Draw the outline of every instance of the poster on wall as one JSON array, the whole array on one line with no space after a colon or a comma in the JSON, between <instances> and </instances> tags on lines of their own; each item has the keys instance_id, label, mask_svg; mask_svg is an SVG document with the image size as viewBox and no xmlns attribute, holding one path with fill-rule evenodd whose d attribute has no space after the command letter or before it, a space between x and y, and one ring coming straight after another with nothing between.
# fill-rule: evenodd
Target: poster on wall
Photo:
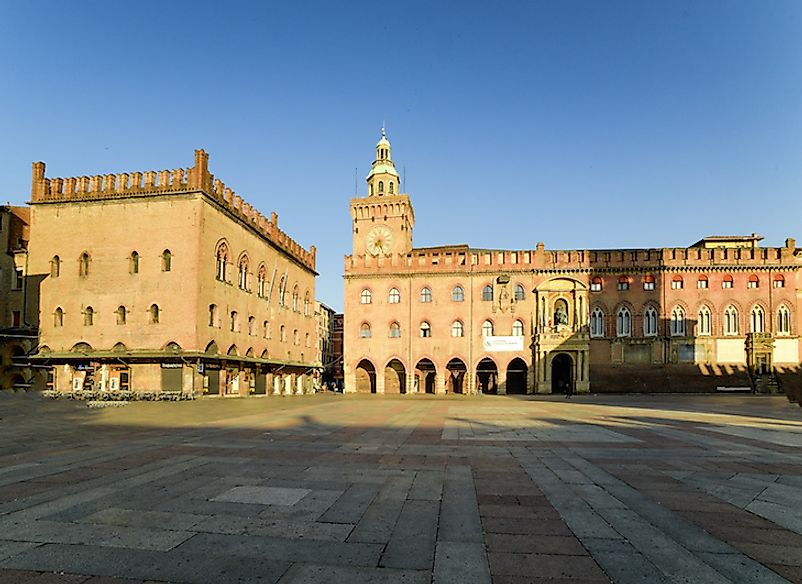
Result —
<instances>
[{"instance_id":1,"label":"poster on wall","mask_svg":"<svg viewBox=\"0 0 802 584\"><path fill-rule=\"evenodd\" d=\"M487 352L505 352L524 351L524 336L487 336L483 338L483 350Z\"/></svg>"}]
</instances>

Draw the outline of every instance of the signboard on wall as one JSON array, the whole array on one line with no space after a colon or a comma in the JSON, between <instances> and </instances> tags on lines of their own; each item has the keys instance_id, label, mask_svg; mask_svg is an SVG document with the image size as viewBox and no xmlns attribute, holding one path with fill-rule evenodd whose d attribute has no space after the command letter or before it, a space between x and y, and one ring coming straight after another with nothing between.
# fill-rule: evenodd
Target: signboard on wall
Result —
<instances>
[{"instance_id":1,"label":"signboard on wall","mask_svg":"<svg viewBox=\"0 0 802 584\"><path fill-rule=\"evenodd\" d=\"M524 351L524 336L487 336L483 338L483 350L487 352L505 352Z\"/></svg>"}]
</instances>

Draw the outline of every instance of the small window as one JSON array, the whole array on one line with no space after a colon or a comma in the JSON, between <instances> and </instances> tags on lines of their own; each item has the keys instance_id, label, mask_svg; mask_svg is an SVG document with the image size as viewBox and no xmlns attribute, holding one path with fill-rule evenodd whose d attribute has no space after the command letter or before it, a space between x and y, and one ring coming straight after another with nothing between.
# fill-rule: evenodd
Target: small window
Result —
<instances>
[{"instance_id":1,"label":"small window","mask_svg":"<svg viewBox=\"0 0 802 584\"><path fill-rule=\"evenodd\" d=\"M391 181L389 183L389 194L394 194L394 183L395 182Z\"/></svg>"},{"instance_id":2,"label":"small window","mask_svg":"<svg viewBox=\"0 0 802 584\"><path fill-rule=\"evenodd\" d=\"M116 312L117 322L118 325L125 325L127 320L127 312L125 306L119 306Z\"/></svg>"},{"instance_id":3,"label":"small window","mask_svg":"<svg viewBox=\"0 0 802 584\"><path fill-rule=\"evenodd\" d=\"M89 306L84 309L84 326L93 326L94 322L94 312L93 307Z\"/></svg>"},{"instance_id":4,"label":"small window","mask_svg":"<svg viewBox=\"0 0 802 584\"><path fill-rule=\"evenodd\" d=\"M388 303L393 304L399 303L400 301L400 293L398 289L396 288L392 288L389 292L388 299Z\"/></svg>"},{"instance_id":5,"label":"small window","mask_svg":"<svg viewBox=\"0 0 802 584\"><path fill-rule=\"evenodd\" d=\"M57 255L51 259L51 277L56 278L60 276L60 266L61 262L60 257Z\"/></svg>"},{"instance_id":6,"label":"small window","mask_svg":"<svg viewBox=\"0 0 802 584\"><path fill-rule=\"evenodd\" d=\"M785 286L785 280L783 275L778 274L774 276L773 283L773 287L776 288L784 288Z\"/></svg>"},{"instance_id":7,"label":"small window","mask_svg":"<svg viewBox=\"0 0 802 584\"><path fill-rule=\"evenodd\" d=\"M379 194L383 194L384 192L384 183L383 181L379 181L378 186L378 190Z\"/></svg>"},{"instance_id":8,"label":"small window","mask_svg":"<svg viewBox=\"0 0 802 584\"><path fill-rule=\"evenodd\" d=\"M420 326L420 336L423 337L431 337L432 335L431 327L429 323L424 321Z\"/></svg>"},{"instance_id":9,"label":"small window","mask_svg":"<svg viewBox=\"0 0 802 584\"><path fill-rule=\"evenodd\" d=\"M152 304L149 310L150 318L150 324L158 324L160 317L160 310L158 304Z\"/></svg>"},{"instance_id":10,"label":"small window","mask_svg":"<svg viewBox=\"0 0 802 584\"><path fill-rule=\"evenodd\" d=\"M648 306L644 313L644 321L643 325L644 331L644 336L657 336L657 312L655 308L651 306Z\"/></svg>"},{"instance_id":11,"label":"small window","mask_svg":"<svg viewBox=\"0 0 802 584\"><path fill-rule=\"evenodd\" d=\"M238 287L242 290L248 290L248 274L249 264L247 256L243 256L240 260L238 267Z\"/></svg>"},{"instance_id":12,"label":"small window","mask_svg":"<svg viewBox=\"0 0 802 584\"><path fill-rule=\"evenodd\" d=\"M456 302L460 302L464 301L464 289L458 285L453 288L452 293L452 301Z\"/></svg>"},{"instance_id":13,"label":"small window","mask_svg":"<svg viewBox=\"0 0 802 584\"><path fill-rule=\"evenodd\" d=\"M621 291L629 290L630 286L630 282L628 277L626 276L621 276L620 278L619 276L617 288L620 292Z\"/></svg>"},{"instance_id":14,"label":"small window","mask_svg":"<svg viewBox=\"0 0 802 584\"><path fill-rule=\"evenodd\" d=\"M304 316L308 317L311 316L311 304L309 292L308 291L305 293L304 302Z\"/></svg>"},{"instance_id":15,"label":"small window","mask_svg":"<svg viewBox=\"0 0 802 584\"><path fill-rule=\"evenodd\" d=\"M305 345L307 348L311 347L310 337L309 333L306 333L305 336ZM303 361L303 356L302 359Z\"/></svg>"},{"instance_id":16,"label":"small window","mask_svg":"<svg viewBox=\"0 0 802 584\"><path fill-rule=\"evenodd\" d=\"M269 321L265 320L264 322L263 320L262 330L263 338L268 339L270 338L270 325Z\"/></svg>"},{"instance_id":17,"label":"small window","mask_svg":"<svg viewBox=\"0 0 802 584\"><path fill-rule=\"evenodd\" d=\"M248 335L252 336L256 334L256 322L255 317L251 315L248 320Z\"/></svg>"},{"instance_id":18,"label":"small window","mask_svg":"<svg viewBox=\"0 0 802 584\"><path fill-rule=\"evenodd\" d=\"M420 296L420 302L424 303L428 303L432 302L432 295L431 290L427 287L425 287L421 289Z\"/></svg>"},{"instance_id":19,"label":"small window","mask_svg":"<svg viewBox=\"0 0 802 584\"><path fill-rule=\"evenodd\" d=\"M671 336L685 336L685 312L681 307L677 306L672 310L671 317Z\"/></svg>"},{"instance_id":20,"label":"small window","mask_svg":"<svg viewBox=\"0 0 802 584\"><path fill-rule=\"evenodd\" d=\"M512 336L524 336L524 326L522 321L517 320L513 323L512 330Z\"/></svg>"},{"instance_id":21,"label":"small window","mask_svg":"<svg viewBox=\"0 0 802 584\"><path fill-rule=\"evenodd\" d=\"M63 327L63 319L64 313L62 307L57 307L54 313L54 327Z\"/></svg>"},{"instance_id":22,"label":"small window","mask_svg":"<svg viewBox=\"0 0 802 584\"><path fill-rule=\"evenodd\" d=\"M722 288L727 289L729 289L733 288L733 277L730 275L725 275L722 281Z\"/></svg>"},{"instance_id":23,"label":"small window","mask_svg":"<svg viewBox=\"0 0 802 584\"><path fill-rule=\"evenodd\" d=\"M213 327L218 326L219 319L218 314L218 308L216 304L209 304L209 326Z\"/></svg>"},{"instance_id":24,"label":"small window","mask_svg":"<svg viewBox=\"0 0 802 584\"><path fill-rule=\"evenodd\" d=\"M400 327L399 323L395 322L394 322L390 325L389 332L389 337L392 338L400 338L401 334Z\"/></svg>"},{"instance_id":25,"label":"small window","mask_svg":"<svg viewBox=\"0 0 802 584\"><path fill-rule=\"evenodd\" d=\"M487 285L483 287L482 296L482 301L493 301L493 288L491 285Z\"/></svg>"},{"instance_id":26,"label":"small window","mask_svg":"<svg viewBox=\"0 0 802 584\"><path fill-rule=\"evenodd\" d=\"M163 272L170 272L172 263L172 255L170 249L165 249L162 254L161 267Z\"/></svg>"},{"instance_id":27,"label":"small window","mask_svg":"<svg viewBox=\"0 0 802 584\"><path fill-rule=\"evenodd\" d=\"M754 289L758 288L759 286L759 280L758 276L754 275L751 275L748 280L747 283L747 288Z\"/></svg>"},{"instance_id":28,"label":"small window","mask_svg":"<svg viewBox=\"0 0 802 584\"><path fill-rule=\"evenodd\" d=\"M451 331L451 337L464 337L464 326L461 321L457 320L452 324Z\"/></svg>"},{"instance_id":29,"label":"small window","mask_svg":"<svg viewBox=\"0 0 802 584\"><path fill-rule=\"evenodd\" d=\"M279 306L283 307L287 307L286 298L286 287L287 283L286 280L286 276L282 276L279 286Z\"/></svg>"},{"instance_id":30,"label":"small window","mask_svg":"<svg viewBox=\"0 0 802 584\"><path fill-rule=\"evenodd\" d=\"M20 327L21 325L21 311L17 310L13 310L15 311L12 311L12 327Z\"/></svg>"},{"instance_id":31,"label":"small window","mask_svg":"<svg viewBox=\"0 0 802 584\"><path fill-rule=\"evenodd\" d=\"M238 315L237 311L230 311L230 324L229 328L231 332L239 332L239 322Z\"/></svg>"},{"instance_id":32,"label":"small window","mask_svg":"<svg viewBox=\"0 0 802 584\"><path fill-rule=\"evenodd\" d=\"M83 252L79 259L79 276L85 277L89 275L90 265L90 257L87 252Z\"/></svg>"},{"instance_id":33,"label":"small window","mask_svg":"<svg viewBox=\"0 0 802 584\"><path fill-rule=\"evenodd\" d=\"M590 337L597 338L604 337L604 314L598 307L593 309L590 319Z\"/></svg>"},{"instance_id":34,"label":"small window","mask_svg":"<svg viewBox=\"0 0 802 584\"><path fill-rule=\"evenodd\" d=\"M19 290L23 288L24 277L24 273L22 269L15 269L14 276L14 289Z\"/></svg>"},{"instance_id":35,"label":"small window","mask_svg":"<svg viewBox=\"0 0 802 584\"><path fill-rule=\"evenodd\" d=\"M266 295L266 270L264 266L260 266L257 273L257 296L260 298L264 298Z\"/></svg>"},{"instance_id":36,"label":"small window","mask_svg":"<svg viewBox=\"0 0 802 584\"><path fill-rule=\"evenodd\" d=\"M698 277L697 284L697 288L700 289L707 289L709 286L709 281L707 276L705 275L701 275Z\"/></svg>"},{"instance_id":37,"label":"small window","mask_svg":"<svg viewBox=\"0 0 802 584\"><path fill-rule=\"evenodd\" d=\"M698 334L701 336L710 336L712 329L711 324L712 318L712 314L709 308L705 305L700 308L698 318Z\"/></svg>"},{"instance_id":38,"label":"small window","mask_svg":"<svg viewBox=\"0 0 802 584\"><path fill-rule=\"evenodd\" d=\"M617 313L616 324L616 335L619 337L627 337L631 336L631 314L628 308L622 306Z\"/></svg>"},{"instance_id":39,"label":"small window","mask_svg":"<svg viewBox=\"0 0 802 584\"><path fill-rule=\"evenodd\" d=\"M590 291L595 292L601 292L603 285L603 281L601 277L596 276L591 279Z\"/></svg>"},{"instance_id":40,"label":"small window","mask_svg":"<svg viewBox=\"0 0 802 584\"><path fill-rule=\"evenodd\" d=\"M137 251L132 251L129 258L129 270L131 274L139 274L139 255Z\"/></svg>"},{"instance_id":41,"label":"small window","mask_svg":"<svg viewBox=\"0 0 802 584\"><path fill-rule=\"evenodd\" d=\"M216 250L216 279L223 282L227 281L227 265L229 261L229 254L227 245L225 243L221 243Z\"/></svg>"},{"instance_id":42,"label":"small window","mask_svg":"<svg viewBox=\"0 0 802 584\"><path fill-rule=\"evenodd\" d=\"M482 337L490 337L494 336L494 327L492 321L486 320L482 326Z\"/></svg>"},{"instance_id":43,"label":"small window","mask_svg":"<svg viewBox=\"0 0 802 584\"><path fill-rule=\"evenodd\" d=\"M281 325L280 328L280 342L286 342L286 330L285 325Z\"/></svg>"},{"instance_id":44,"label":"small window","mask_svg":"<svg viewBox=\"0 0 802 584\"><path fill-rule=\"evenodd\" d=\"M676 275L672 277L671 288L675 290L684 288L683 287L683 283L684 284L682 276L678 275Z\"/></svg>"},{"instance_id":45,"label":"small window","mask_svg":"<svg viewBox=\"0 0 802 584\"><path fill-rule=\"evenodd\" d=\"M300 312L299 303L299 290L297 285L295 285L292 292L292 308L293 312Z\"/></svg>"},{"instance_id":46,"label":"small window","mask_svg":"<svg viewBox=\"0 0 802 584\"><path fill-rule=\"evenodd\" d=\"M643 289L649 291L653 291L655 288L655 277L652 275L646 275L643 279Z\"/></svg>"},{"instance_id":47,"label":"small window","mask_svg":"<svg viewBox=\"0 0 802 584\"><path fill-rule=\"evenodd\" d=\"M363 304L370 304L372 301L372 295L371 291L367 289L363 289L360 296L360 303Z\"/></svg>"},{"instance_id":48,"label":"small window","mask_svg":"<svg viewBox=\"0 0 802 584\"><path fill-rule=\"evenodd\" d=\"M514 297L516 301L523 301L525 298L525 290L523 286L524 285L518 284L515 286Z\"/></svg>"},{"instance_id":49,"label":"small window","mask_svg":"<svg viewBox=\"0 0 802 584\"><path fill-rule=\"evenodd\" d=\"M300 340L299 331L295 328L293 331L293 344L297 346L300 344Z\"/></svg>"},{"instance_id":50,"label":"small window","mask_svg":"<svg viewBox=\"0 0 802 584\"><path fill-rule=\"evenodd\" d=\"M371 338L372 334L371 328L369 324L367 323L362 323L360 327L360 329L359 334L360 338Z\"/></svg>"}]
</instances>

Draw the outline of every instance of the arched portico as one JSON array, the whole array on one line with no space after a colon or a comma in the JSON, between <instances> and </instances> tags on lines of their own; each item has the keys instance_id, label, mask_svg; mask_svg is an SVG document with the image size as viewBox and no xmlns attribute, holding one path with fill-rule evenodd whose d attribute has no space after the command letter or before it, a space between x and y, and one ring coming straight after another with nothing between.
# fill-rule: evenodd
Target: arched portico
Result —
<instances>
[{"instance_id":1,"label":"arched portico","mask_svg":"<svg viewBox=\"0 0 802 584\"><path fill-rule=\"evenodd\" d=\"M458 358L453 358L448 363L446 368L447 372L446 386L449 393L458 393L462 394L467 392L466 382L467 368L464 362Z\"/></svg>"},{"instance_id":2,"label":"arched portico","mask_svg":"<svg viewBox=\"0 0 802 584\"><path fill-rule=\"evenodd\" d=\"M368 359L362 359L357 365L354 372L355 378L355 390L359 393L376 393L376 370L373 364Z\"/></svg>"},{"instance_id":3,"label":"arched portico","mask_svg":"<svg viewBox=\"0 0 802 584\"><path fill-rule=\"evenodd\" d=\"M551 388L553 394L561 394L574 393L574 385L575 381L574 372L574 361L568 353L562 352L554 355L551 361Z\"/></svg>"},{"instance_id":4,"label":"arched portico","mask_svg":"<svg viewBox=\"0 0 802 584\"><path fill-rule=\"evenodd\" d=\"M496 363L488 357L481 360L477 365L476 370L477 390L481 393L498 393L498 369Z\"/></svg>"},{"instance_id":5,"label":"arched portico","mask_svg":"<svg viewBox=\"0 0 802 584\"><path fill-rule=\"evenodd\" d=\"M386 366L384 370L384 393L391 394L397 394L406 393L406 369L399 359L392 359Z\"/></svg>"},{"instance_id":6,"label":"arched portico","mask_svg":"<svg viewBox=\"0 0 802 584\"><path fill-rule=\"evenodd\" d=\"M434 364L430 359L424 358L417 363L415 371L415 382L416 392L421 393L429 393L434 394L436 391L436 368Z\"/></svg>"},{"instance_id":7,"label":"arched portico","mask_svg":"<svg viewBox=\"0 0 802 584\"><path fill-rule=\"evenodd\" d=\"M515 358L507 365L506 378L506 394L526 394L528 391L527 383L528 367L525 361L520 358Z\"/></svg>"}]
</instances>

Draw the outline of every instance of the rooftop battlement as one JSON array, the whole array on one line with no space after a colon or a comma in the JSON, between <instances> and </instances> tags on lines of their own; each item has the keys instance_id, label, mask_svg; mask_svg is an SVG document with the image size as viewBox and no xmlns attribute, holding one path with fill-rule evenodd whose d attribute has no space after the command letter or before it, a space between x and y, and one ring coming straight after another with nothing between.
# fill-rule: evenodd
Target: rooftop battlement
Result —
<instances>
[{"instance_id":1,"label":"rooftop battlement","mask_svg":"<svg viewBox=\"0 0 802 584\"><path fill-rule=\"evenodd\" d=\"M201 192L223 206L241 222L249 226L311 270L315 270L317 249L313 246L306 250L278 227L278 215L273 211L268 219L208 171L209 155L203 149L195 150L195 166L184 169L128 172L100 175L63 178L49 178L45 176L46 166L44 162L34 162L32 166L32 189L31 204L40 204L97 201L178 193Z\"/></svg>"}]
</instances>

